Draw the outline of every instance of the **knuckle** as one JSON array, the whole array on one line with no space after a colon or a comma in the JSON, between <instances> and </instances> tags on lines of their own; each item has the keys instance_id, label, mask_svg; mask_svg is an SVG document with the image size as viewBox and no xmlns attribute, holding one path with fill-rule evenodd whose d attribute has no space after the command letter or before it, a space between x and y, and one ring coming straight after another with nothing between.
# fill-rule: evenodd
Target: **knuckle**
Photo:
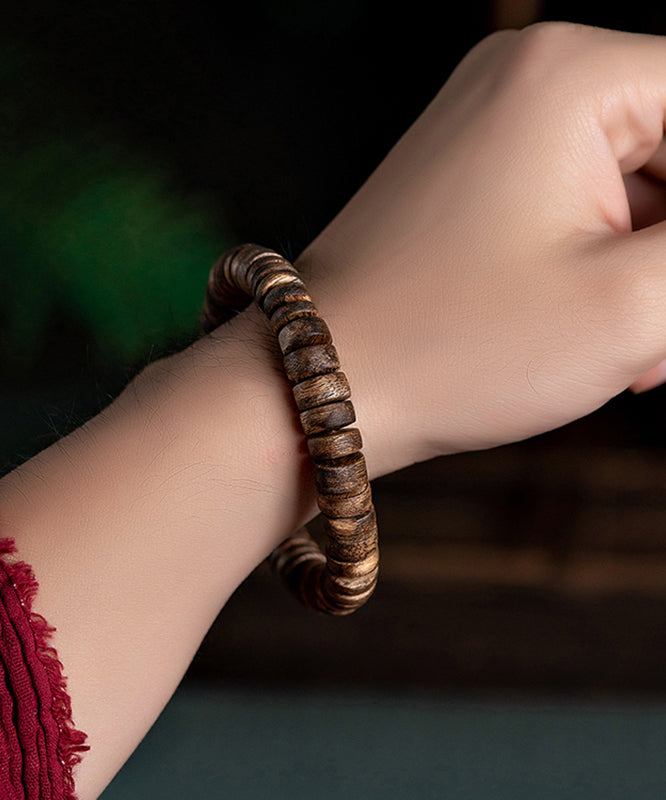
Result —
<instances>
[{"instance_id":1,"label":"knuckle","mask_svg":"<svg viewBox=\"0 0 666 800\"><path fill-rule=\"evenodd\" d=\"M572 80L577 80L586 73L581 67L581 60L588 57L594 38L594 30L582 25L565 22L539 22L524 28L514 40L510 70L510 74L523 91L527 85L543 94L546 86L551 90L561 82L570 93Z\"/></svg>"}]
</instances>

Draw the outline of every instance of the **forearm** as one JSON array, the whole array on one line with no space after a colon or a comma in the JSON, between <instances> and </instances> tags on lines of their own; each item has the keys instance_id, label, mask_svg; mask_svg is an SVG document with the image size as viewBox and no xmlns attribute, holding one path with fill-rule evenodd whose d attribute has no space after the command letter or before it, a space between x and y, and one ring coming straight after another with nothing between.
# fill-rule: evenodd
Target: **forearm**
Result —
<instances>
[{"instance_id":1,"label":"forearm","mask_svg":"<svg viewBox=\"0 0 666 800\"><path fill-rule=\"evenodd\" d=\"M263 321L252 311L225 327L224 333L146 369L107 410L0 481L1 535L15 538L19 557L32 565L41 587L33 608L57 628L54 643L69 679L75 725L87 733L91 749L76 773L80 800L96 798L145 733L175 689L205 633L230 594L275 545L316 513L313 481L286 382L259 326Z\"/></svg>"}]
</instances>

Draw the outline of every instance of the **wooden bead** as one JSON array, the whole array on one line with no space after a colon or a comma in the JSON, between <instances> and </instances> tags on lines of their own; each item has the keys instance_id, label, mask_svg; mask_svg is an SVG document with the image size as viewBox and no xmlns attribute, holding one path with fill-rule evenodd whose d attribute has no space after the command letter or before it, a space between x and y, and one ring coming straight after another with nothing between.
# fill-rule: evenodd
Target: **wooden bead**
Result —
<instances>
[{"instance_id":1,"label":"wooden bead","mask_svg":"<svg viewBox=\"0 0 666 800\"><path fill-rule=\"evenodd\" d=\"M321 606L317 606L319 610L331 615L341 616L351 614L368 600L372 594L376 586L376 581L365 590L356 594L352 597L345 597L340 591L337 585L324 581L322 588ZM328 573L324 571L324 576L327 577Z\"/></svg>"},{"instance_id":2,"label":"wooden bead","mask_svg":"<svg viewBox=\"0 0 666 800\"><path fill-rule=\"evenodd\" d=\"M320 510L323 514L330 518L343 518L363 515L373 508L371 488L370 483L366 483L360 492L351 496L345 495L331 495L317 494L317 503Z\"/></svg>"},{"instance_id":3,"label":"wooden bead","mask_svg":"<svg viewBox=\"0 0 666 800\"><path fill-rule=\"evenodd\" d=\"M278 334L282 327L298 317L309 317L317 315L317 309L311 300L305 298L278 306L272 313L270 319L274 333Z\"/></svg>"},{"instance_id":4,"label":"wooden bead","mask_svg":"<svg viewBox=\"0 0 666 800\"><path fill-rule=\"evenodd\" d=\"M291 572L307 561L317 561L323 564L326 559L316 543L308 533L306 529L302 528L297 531L275 548L270 557L272 566L279 572Z\"/></svg>"},{"instance_id":5,"label":"wooden bead","mask_svg":"<svg viewBox=\"0 0 666 800\"><path fill-rule=\"evenodd\" d=\"M249 274L268 257L278 255L257 245L247 244L231 250L223 262L223 275L226 281L251 296L251 286Z\"/></svg>"},{"instance_id":6,"label":"wooden bead","mask_svg":"<svg viewBox=\"0 0 666 800\"><path fill-rule=\"evenodd\" d=\"M230 306L234 308L247 306L251 299L237 288L230 285L221 283L217 278L217 273L212 273L206 290L204 303L208 306L222 309L226 306Z\"/></svg>"},{"instance_id":7,"label":"wooden bead","mask_svg":"<svg viewBox=\"0 0 666 800\"><path fill-rule=\"evenodd\" d=\"M344 579L340 578L335 578L325 569L315 576L318 581L316 592L316 605L311 606L329 614L340 616L350 614L367 601L372 594L376 586L376 575L365 578Z\"/></svg>"},{"instance_id":8,"label":"wooden bead","mask_svg":"<svg viewBox=\"0 0 666 800\"><path fill-rule=\"evenodd\" d=\"M359 493L368 482L367 470L365 460L362 454L357 452L351 455L330 461L316 462L314 472L315 481L318 491L325 495L347 495L351 496Z\"/></svg>"},{"instance_id":9,"label":"wooden bead","mask_svg":"<svg viewBox=\"0 0 666 800\"><path fill-rule=\"evenodd\" d=\"M328 603L323 600L324 593L322 589L326 558L312 538L308 534L306 529L300 529L274 549L269 558L270 564L288 589L305 605L317 610L328 611Z\"/></svg>"},{"instance_id":10,"label":"wooden bead","mask_svg":"<svg viewBox=\"0 0 666 800\"><path fill-rule=\"evenodd\" d=\"M229 250L221 257L216 265L219 271L221 279L228 284L237 287L237 279L240 274L244 273L246 266L246 262L250 260L254 254L263 250L250 244L246 244Z\"/></svg>"},{"instance_id":11,"label":"wooden bead","mask_svg":"<svg viewBox=\"0 0 666 800\"><path fill-rule=\"evenodd\" d=\"M273 567L289 590L302 602L309 607L322 612L337 615L345 615L351 613L371 595L376 585L378 567L376 551L366 559L358 564L325 557L305 529L296 532L274 550L269 559Z\"/></svg>"},{"instance_id":12,"label":"wooden bead","mask_svg":"<svg viewBox=\"0 0 666 800\"><path fill-rule=\"evenodd\" d=\"M301 425L306 436L315 435L330 430L342 428L356 421L353 404L346 400L341 402L327 404L303 411L300 415Z\"/></svg>"},{"instance_id":13,"label":"wooden bead","mask_svg":"<svg viewBox=\"0 0 666 800\"><path fill-rule=\"evenodd\" d=\"M336 459L360 451L363 445L360 431L355 428L346 428L346 429L309 437L307 441L308 450L315 461ZM294 388L295 394L297 387L304 384L297 384ZM332 375L341 375L344 373L333 373Z\"/></svg>"},{"instance_id":14,"label":"wooden bead","mask_svg":"<svg viewBox=\"0 0 666 800\"><path fill-rule=\"evenodd\" d=\"M302 281L299 283L281 283L274 286L269 290L265 294L258 302L263 311L270 317L277 308L282 305L305 300L311 303L312 299Z\"/></svg>"},{"instance_id":15,"label":"wooden bead","mask_svg":"<svg viewBox=\"0 0 666 800\"><path fill-rule=\"evenodd\" d=\"M322 603L329 614L340 615L350 614L366 602L373 593L376 587L376 575L373 581L364 580L358 585L347 588L340 586L339 582L328 584L324 582ZM359 578L354 582L359 584ZM327 577L329 572L324 572Z\"/></svg>"},{"instance_id":16,"label":"wooden bead","mask_svg":"<svg viewBox=\"0 0 666 800\"><path fill-rule=\"evenodd\" d=\"M299 348L316 344L331 344L332 338L327 324L318 316L296 318L284 325L278 333L278 342L282 352L285 355Z\"/></svg>"},{"instance_id":17,"label":"wooden bead","mask_svg":"<svg viewBox=\"0 0 666 800\"><path fill-rule=\"evenodd\" d=\"M368 559L374 559L377 550L376 545L376 537L369 536L365 539L357 539L353 538L346 540L331 537L326 548L326 555L327 559L332 559L340 563L352 564L357 563L359 564L364 562Z\"/></svg>"},{"instance_id":18,"label":"wooden bead","mask_svg":"<svg viewBox=\"0 0 666 800\"><path fill-rule=\"evenodd\" d=\"M297 408L301 411L328 403L349 399L352 394L345 374L339 371L334 373L328 373L308 379L293 386L293 393Z\"/></svg>"},{"instance_id":19,"label":"wooden bead","mask_svg":"<svg viewBox=\"0 0 666 800\"><path fill-rule=\"evenodd\" d=\"M316 375L337 371L340 366L336 350L332 344L326 345L314 345L300 348L291 352L284 357L284 366L287 376L294 384Z\"/></svg>"},{"instance_id":20,"label":"wooden bead","mask_svg":"<svg viewBox=\"0 0 666 800\"><path fill-rule=\"evenodd\" d=\"M323 528L327 536L327 554L338 561L356 562L364 560L373 554L377 545L377 526L374 508L361 516L352 518L334 519L322 517Z\"/></svg>"},{"instance_id":21,"label":"wooden bead","mask_svg":"<svg viewBox=\"0 0 666 800\"><path fill-rule=\"evenodd\" d=\"M228 281L224 275L224 266L225 258L221 257L213 266L210 271L206 291L206 296L210 298L213 302L217 302L223 304L228 296L233 296L239 293L239 290Z\"/></svg>"},{"instance_id":22,"label":"wooden bead","mask_svg":"<svg viewBox=\"0 0 666 800\"><path fill-rule=\"evenodd\" d=\"M256 288L259 282L265 277L278 271L286 271L298 275L291 266L280 257L270 253L266 253L257 257L247 266L246 273L244 277L245 285L249 294L256 297Z\"/></svg>"},{"instance_id":23,"label":"wooden bead","mask_svg":"<svg viewBox=\"0 0 666 800\"><path fill-rule=\"evenodd\" d=\"M377 575L378 570L379 555L376 548L372 548L367 557L359 561L354 560L350 561L340 561L336 559L327 551L327 569L334 578L350 579L366 578Z\"/></svg>"},{"instance_id":24,"label":"wooden bead","mask_svg":"<svg viewBox=\"0 0 666 800\"><path fill-rule=\"evenodd\" d=\"M214 265L210 271L205 293L204 302L201 317L202 333L208 333L237 314L247 306L251 299L248 295L226 280L224 276L224 267L225 257L223 256Z\"/></svg>"},{"instance_id":25,"label":"wooden bead","mask_svg":"<svg viewBox=\"0 0 666 800\"><path fill-rule=\"evenodd\" d=\"M238 258L239 247L224 254L216 265L220 273L220 277L229 285L237 288L236 283L236 274L239 268L242 268L242 260Z\"/></svg>"},{"instance_id":26,"label":"wooden bead","mask_svg":"<svg viewBox=\"0 0 666 800\"><path fill-rule=\"evenodd\" d=\"M376 587L376 573L366 578L348 578L350 579L336 578L334 584L332 579L331 583L334 585L335 593L330 592L329 586L324 586L325 600L329 602L333 601L340 610L331 613L341 614L350 613L361 605L366 602L373 592ZM330 575L327 571L325 575Z\"/></svg>"},{"instance_id":27,"label":"wooden bead","mask_svg":"<svg viewBox=\"0 0 666 800\"><path fill-rule=\"evenodd\" d=\"M289 285L296 289L303 285L297 273L293 270L289 270L280 266L274 269L266 269L262 272L258 273L258 278L255 279L253 293L254 298L261 308L263 298L275 287L283 285Z\"/></svg>"},{"instance_id":28,"label":"wooden bead","mask_svg":"<svg viewBox=\"0 0 666 800\"><path fill-rule=\"evenodd\" d=\"M368 542L376 536L377 528L376 513L374 508L360 516L345 518L331 518L324 516L322 518L322 523L324 531L329 538L329 542L334 540L338 540L344 543L353 541L362 542L360 541Z\"/></svg>"}]
</instances>

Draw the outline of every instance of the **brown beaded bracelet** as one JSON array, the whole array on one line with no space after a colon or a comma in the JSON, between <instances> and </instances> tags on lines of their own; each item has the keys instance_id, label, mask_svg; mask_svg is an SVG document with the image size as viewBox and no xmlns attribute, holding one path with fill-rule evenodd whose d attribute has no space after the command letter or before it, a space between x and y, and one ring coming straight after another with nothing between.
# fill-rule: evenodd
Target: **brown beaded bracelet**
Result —
<instances>
[{"instance_id":1,"label":"brown beaded bracelet","mask_svg":"<svg viewBox=\"0 0 666 800\"><path fill-rule=\"evenodd\" d=\"M356 420L348 382L343 372L327 325L320 316L297 270L280 254L256 245L246 244L225 252L211 269L201 319L202 333L207 333L228 320L254 300L269 319L283 355L285 372L292 384L294 399L313 462L318 504L327 540L325 556L304 527L297 531L274 550L268 560L290 590L309 608L335 615L351 614L368 599L376 586L378 570L378 531L359 429L347 427Z\"/></svg>"}]
</instances>

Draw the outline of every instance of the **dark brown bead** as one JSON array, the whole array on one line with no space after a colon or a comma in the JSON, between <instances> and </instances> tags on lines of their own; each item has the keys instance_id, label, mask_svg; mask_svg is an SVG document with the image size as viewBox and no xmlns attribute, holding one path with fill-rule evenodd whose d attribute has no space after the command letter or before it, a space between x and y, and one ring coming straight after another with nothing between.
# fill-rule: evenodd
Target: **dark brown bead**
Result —
<instances>
[{"instance_id":1,"label":"dark brown bead","mask_svg":"<svg viewBox=\"0 0 666 800\"><path fill-rule=\"evenodd\" d=\"M244 309L251 301L251 297L226 279L224 273L224 266L227 259L224 255L215 264L210 271L205 293L204 302L201 317L202 333L208 333L230 319Z\"/></svg>"},{"instance_id":2,"label":"dark brown bead","mask_svg":"<svg viewBox=\"0 0 666 800\"><path fill-rule=\"evenodd\" d=\"M279 257L276 253L256 245L248 244L232 250L223 265L223 273L226 280L231 284L239 288L247 294L251 295L251 275L254 270L268 259Z\"/></svg>"},{"instance_id":3,"label":"dark brown bead","mask_svg":"<svg viewBox=\"0 0 666 800\"><path fill-rule=\"evenodd\" d=\"M329 614L340 616L350 614L366 602L372 594L376 586L376 576L365 579L353 579L354 586L345 585L349 581L339 578L334 578L327 570L323 570L321 575L316 576L320 579L317 588L316 599L317 605L312 607Z\"/></svg>"},{"instance_id":4,"label":"dark brown bead","mask_svg":"<svg viewBox=\"0 0 666 800\"><path fill-rule=\"evenodd\" d=\"M224 266L225 258L221 257L213 266L210 271L206 291L206 297L210 296L213 301L223 304L228 296L236 294L238 291L236 287L231 285L224 275Z\"/></svg>"},{"instance_id":5,"label":"dark brown bead","mask_svg":"<svg viewBox=\"0 0 666 800\"><path fill-rule=\"evenodd\" d=\"M313 302L303 283L299 282L276 285L266 292L264 296L259 300L260 308L270 317L279 306L298 301L305 300Z\"/></svg>"},{"instance_id":6,"label":"dark brown bead","mask_svg":"<svg viewBox=\"0 0 666 800\"><path fill-rule=\"evenodd\" d=\"M346 428L343 430L330 432L308 438L307 443L308 449L313 459L318 460L328 460L335 459L360 451L363 445L360 431L356 428ZM303 384L297 384L294 388L294 394L298 386ZM344 373L336 373L333 375L341 375Z\"/></svg>"},{"instance_id":7,"label":"dark brown bead","mask_svg":"<svg viewBox=\"0 0 666 800\"><path fill-rule=\"evenodd\" d=\"M302 603L312 608L323 611L327 610L323 601L322 580L325 569L325 556L305 529L299 529L273 551L269 558L270 563L285 585Z\"/></svg>"},{"instance_id":8,"label":"dark brown bead","mask_svg":"<svg viewBox=\"0 0 666 800\"><path fill-rule=\"evenodd\" d=\"M226 251L219 260L215 266L224 282L232 286L237 287L237 280L239 276L244 274L248 263L258 252L263 252L263 248L250 244L244 244Z\"/></svg>"},{"instance_id":9,"label":"dark brown bead","mask_svg":"<svg viewBox=\"0 0 666 800\"><path fill-rule=\"evenodd\" d=\"M326 560L328 572L336 578L348 579L371 578L375 577L378 571L379 554L377 548L373 547L366 558L359 560L354 559L350 560L336 560L328 551Z\"/></svg>"},{"instance_id":10,"label":"dark brown bead","mask_svg":"<svg viewBox=\"0 0 666 800\"><path fill-rule=\"evenodd\" d=\"M303 411L300 415L301 425L306 436L315 435L330 430L342 428L354 422L356 418L352 401L345 401L330 403Z\"/></svg>"},{"instance_id":11,"label":"dark brown bead","mask_svg":"<svg viewBox=\"0 0 666 800\"><path fill-rule=\"evenodd\" d=\"M314 475L317 488L321 494L347 495L351 496L359 493L368 481L365 459L361 453L357 453L330 461L319 461L315 463Z\"/></svg>"},{"instance_id":12,"label":"dark brown bead","mask_svg":"<svg viewBox=\"0 0 666 800\"><path fill-rule=\"evenodd\" d=\"M370 536L364 539L362 538L351 538L347 540L339 538L335 538L331 537L326 547L326 557L333 559L341 563L361 563L368 559L372 558L377 548L376 538Z\"/></svg>"},{"instance_id":13,"label":"dark brown bead","mask_svg":"<svg viewBox=\"0 0 666 800\"><path fill-rule=\"evenodd\" d=\"M344 373L338 371L334 373L328 373L305 380L293 386L293 393L297 408L301 411L320 405L349 399L351 395L349 384Z\"/></svg>"},{"instance_id":14,"label":"dark brown bead","mask_svg":"<svg viewBox=\"0 0 666 800\"><path fill-rule=\"evenodd\" d=\"M245 278L245 283L251 296L255 296L258 283L265 277L278 271L296 271L281 257L274 253L268 251L255 258L247 267Z\"/></svg>"},{"instance_id":15,"label":"dark brown bead","mask_svg":"<svg viewBox=\"0 0 666 800\"><path fill-rule=\"evenodd\" d=\"M324 584L323 593L323 602L332 605L332 609L327 613L338 615L350 614L366 602L373 593L376 587L376 575L369 579L357 579L353 581L354 585L347 587L342 585L342 579L338 579L334 584L331 578L331 585Z\"/></svg>"},{"instance_id":16,"label":"dark brown bead","mask_svg":"<svg viewBox=\"0 0 666 800\"><path fill-rule=\"evenodd\" d=\"M287 539L274 549L270 556L271 565L279 572L291 572L305 562L315 560L324 564L325 558L317 543L311 538L306 529L302 528L295 532Z\"/></svg>"},{"instance_id":17,"label":"dark brown bead","mask_svg":"<svg viewBox=\"0 0 666 800\"><path fill-rule=\"evenodd\" d=\"M373 593L376 583L371 586L367 591L352 598L346 598L340 595L338 590L334 583L323 582L321 604L316 607L319 610L330 615L341 616L348 615L352 613L365 603ZM329 595L331 591L335 592L334 598ZM328 573L324 572L325 577L328 577Z\"/></svg>"},{"instance_id":18,"label":"dark brown bead","mask_svg":"<svg viewBox=\"0 0 666 800\"><path fill-rule=\"evenodd\" d=\"M320 316L313 316L294 319L282 327L278 335L278 342L283 354L285 355L299 348L316 344L331 344L332 338L328 327Z\"/></svg>"},{"instance_id":19,"label":"dark brown bead","mask_svg":"<svg viewBox=\"0 0 666 800\"><path fill-rule=\"evenodd\" d=\"M344 518L358 516L362 515L369 511L373 508L371 487L369 482L363 488L360 493L349 496L348 495L320 494L317 495L317 503L320 510L323 514L330 518Z\"/></svg>"},{"instance_id":20,"label":"dark brown bead","mask_svg":"<svg viewBox=\"0 0 666 800\"><path fill-rule=\"evenodd\" d=\"M330 578L335 592L333 598L337 606L341 609L353 609L357 608L365 602L373 592L376 586L377 573L376 572L366 577L354 578ZM342 610L332 613L350 613ZM330 591L327 587L324 591L326 595ZM325 599L329 600L330 594Z\"/></svg>"},{"instance_id":21,"label":"dark brown bead","mask_svg":"<svg viewBox=\"0 0 666 800\"><path fill-rule=\"evenodd\" d=\"M307 299L300 299L277 307L271 315L270 320L274 333L278 334L282 327L297 318L304 317L309 317L317 315L317 310L311 300Z\"/></svg>"},{"instance_id":22,"label":"dark brown bead","mask_svg":"<svg viewBox=\"0 0 666 800\"><path fill-rule=\"evenodd\" d=\"M340 366L336 350L333 345L314 345L300 348L291 352L284 357L284 366L287 376L294 384L316 375L337 371Z\"/></svg>"},{"instance_id":23,"label":"dark brown bead","mask_svg":"<svg viewBox=\"0 0 666 800\"><path fill-rule=\"evenodd\" d=\"M284 284L294 284L295 287L302 283L297 273L293 269L289 269L281 265L269 265L256 273L253 283L253 296L258 303L270 290L276 286Z\"/></svg>"},{"instance_id":24,"label":"dark brown bead","mask_svg":"<svg viewBox=\"0 0 666 800\"><path fill-rule=\"evenodd\" d=\"M324 531L331 541L335 540L344 542L359 541L369 542L376 537L377 527L376 514L374 508L360 516L345 518L330 518L326 516L322 516L322 523Z\"/></svg>"}]
</instances>

